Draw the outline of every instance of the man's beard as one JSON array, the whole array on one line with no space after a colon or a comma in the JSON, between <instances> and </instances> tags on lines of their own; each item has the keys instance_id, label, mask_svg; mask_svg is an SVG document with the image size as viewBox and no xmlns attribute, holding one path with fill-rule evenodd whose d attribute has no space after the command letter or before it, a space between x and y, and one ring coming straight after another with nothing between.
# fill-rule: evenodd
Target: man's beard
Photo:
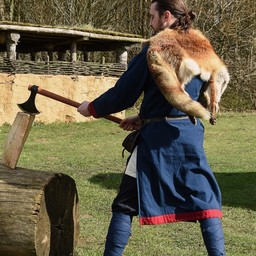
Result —
<instances>
[{"instance_id":1,"label":"man's beard","mask_svg":"<svg viewBox=\"0 0 256 256\"><path fill-rule=\"evenodd\" d=\"M159 23L157 27L157 29L152 31L152 36L156 35L157 34L166 28L167 27L163 27L165 26L161 23Z\"/></svg>"}]
</instances>

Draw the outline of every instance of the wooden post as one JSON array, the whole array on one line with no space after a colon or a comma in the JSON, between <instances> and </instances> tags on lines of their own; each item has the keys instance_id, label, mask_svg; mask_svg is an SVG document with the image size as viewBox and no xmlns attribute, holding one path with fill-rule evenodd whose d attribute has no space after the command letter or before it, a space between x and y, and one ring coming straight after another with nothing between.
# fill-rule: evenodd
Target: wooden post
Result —
<instances>
[{"instance_id":1,"label":"wooden post","mask_svg":"<svg viewBox=\"0 0 256 256\"><path fill-rule=\"evenodd\" d=\"M15 169L17 163L22 150L33 123L35 116L36 115L31 115L26 113L20 112L19 112L16 117L9 133L5 143L4 146L2 158L2 164L12 169Z\"/></svg>"},{"instance_id":2,"label":"wooden post","mask_svg":"<svg viewBox=\"0 0 256 256\"><path fill-rule=\"evenodd\" d=\"M71 62L76 62L77 60L77 46L76 42L73 42L71 45L71 50L70 48L71 54Z\"/></svg>"},{"instance_id":3,"label":"wooden post","mask_svg":"<svg viewBox=\"0 0 256 256\"><path fill-rule=\"evenodd\" d=\"M103 55L101 59L101 64L105 64L105 57Z\"/></svg>"},{"instance_id":4,"label":"wooden post","mask_svg":"<svg viewBox=\"0 0 256 256\"><path fill-rule=\"evenodd\" d=\"M7 36L7 38L6 45L8 58L11 60L16 60L16 46L18 43L19 37L20 39L20 34L16 33L9 33Z\"/></svg>"},{"instance_id":5,"label":"wooden post","mask_svg":"<svg viewBox=\"0 0 256 256\"><path fill-rule=\"evenodd\" d=\"M49 61L53 61L53 52L54 46L52 44L48 44L47 46L47 50L49 58Z\"/></svg>"},{"instance_id":6,"label":"wooden post","mask_svg":"<svg viewBox=\"0 0 256 256\"><path fill-rule=\"evenodd\" d=\"M128 54L127 50L124 46L123 48L118 48L116 51L116 62L121 64L126 68L127 68Z\"/></svg>"}]
</instances>

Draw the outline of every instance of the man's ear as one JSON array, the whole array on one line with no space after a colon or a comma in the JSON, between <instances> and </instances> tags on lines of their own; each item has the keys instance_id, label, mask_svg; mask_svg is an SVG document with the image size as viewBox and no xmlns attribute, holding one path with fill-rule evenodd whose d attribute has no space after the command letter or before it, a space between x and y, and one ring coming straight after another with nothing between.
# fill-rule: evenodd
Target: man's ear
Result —
<instances>
[{"instance_id":1,"label":"man's ear","mask_svg":"<svg viewBox=\"0 0 256 256\"><path fill-rule=\"evenodd\" d=\"M168 25L169 26L174 23L176 19L173 14L169 11L165 11L163 15L164 23Z\"/></svg>"},{"instance_id":2,"label":"man's ear","mask_svg":"<svg viewBox=\"0 0 256 256\"><path fill-rule=\"evenodd\" d=\"M173 18L173 16L170 11L165 11L163 15L166 22L167 21L168 21Z\"/></svg>"}]
</instances>

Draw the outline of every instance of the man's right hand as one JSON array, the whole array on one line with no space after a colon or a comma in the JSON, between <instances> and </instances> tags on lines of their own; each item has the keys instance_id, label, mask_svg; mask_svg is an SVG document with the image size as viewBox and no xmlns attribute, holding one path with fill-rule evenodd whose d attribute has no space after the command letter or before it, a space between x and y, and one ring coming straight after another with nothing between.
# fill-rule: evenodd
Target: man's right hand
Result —
<instances>
[{"instance_id":1,"label":"man's right hand","mask_svg":"<svg viewBox=\"0 0 256 256\"><path fill-rule=\"evenodd\" d=\"M91 115L91 114L88 109L88 106L90 102L86 101L84 101L77 109L78 112L82 115L86 117L90 117Z\"/></svg>"}]
</instances>

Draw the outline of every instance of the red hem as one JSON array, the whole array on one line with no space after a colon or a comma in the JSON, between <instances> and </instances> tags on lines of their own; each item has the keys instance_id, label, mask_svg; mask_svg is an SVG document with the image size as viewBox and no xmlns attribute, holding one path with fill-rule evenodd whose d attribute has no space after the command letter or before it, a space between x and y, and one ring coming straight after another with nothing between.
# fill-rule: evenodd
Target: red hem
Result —
<instances>
[{"instance_id":1,"label":"red hem","mask_svg":"<svg viewBox=\"0 0 256 256\"><path fill-rule=\"evenodd\" d=\"M88 108L88 109L90 113L94 118L98 118L98 116L94 107L92 103L89 103Z\"/></svg>"},{"instance_id":2,"label":"red hem","mask_svg":"<svg viewBox=\"0 0 256 256\"><path fill-rule=\"evenodd\" d=\"M140 216L139 221L141 225L154 225L168 223L172 222L189 221L195 221L204 219L209 218L222 218L222 214L221 210L213 209L211 210L206 210L188 213L172 214L150 217L141 217Z\"/></svg>"}]
</instances>

